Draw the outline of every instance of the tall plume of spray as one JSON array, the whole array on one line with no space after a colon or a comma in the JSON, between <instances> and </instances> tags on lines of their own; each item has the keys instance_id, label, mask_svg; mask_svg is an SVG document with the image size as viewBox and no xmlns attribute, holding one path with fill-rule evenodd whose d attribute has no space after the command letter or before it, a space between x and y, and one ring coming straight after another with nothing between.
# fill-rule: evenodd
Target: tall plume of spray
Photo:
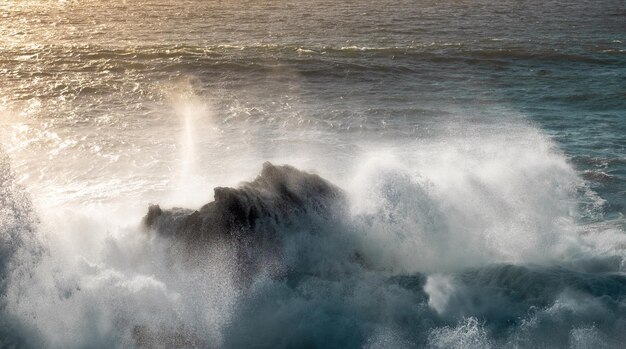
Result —
<instances>
[{"instance_id":1,"label":"tall plume of spray","mask_svg":"<svg viewBox=\"0 0 626 349\"><path fill-rule=\"evenodd\" d=\"M192 78L186 78L177 82L166 91L174 114L179 120L181 129L178 141L178 169L175 175L173 192L170 200L178 204L198 204L207 198L199 194L204 191L199 188L206 188L205 177L201 174L199 164L200 153L198 151L200 136L206 141L211 141L214 130L212 110L206 100L197 95L194 90Z\"/></svg>"}]
</instances>

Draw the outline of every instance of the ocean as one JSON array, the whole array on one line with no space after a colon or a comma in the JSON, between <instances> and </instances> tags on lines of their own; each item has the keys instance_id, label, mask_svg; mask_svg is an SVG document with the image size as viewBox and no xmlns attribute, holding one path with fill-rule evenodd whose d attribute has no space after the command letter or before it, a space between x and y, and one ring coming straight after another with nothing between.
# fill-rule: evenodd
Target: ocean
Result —
<instances>
[{"instance_id":1,"label":"ocean","mask_svg":"<svg viewBox=\"0 0 626 349\"><path fill-rule=\"evenodd\" d=\"M0 303L0 348L622 348L626 337L626 4L620 0L301 1L133 0L7 0L0 3Z\"/></svg>"}]
</instances>

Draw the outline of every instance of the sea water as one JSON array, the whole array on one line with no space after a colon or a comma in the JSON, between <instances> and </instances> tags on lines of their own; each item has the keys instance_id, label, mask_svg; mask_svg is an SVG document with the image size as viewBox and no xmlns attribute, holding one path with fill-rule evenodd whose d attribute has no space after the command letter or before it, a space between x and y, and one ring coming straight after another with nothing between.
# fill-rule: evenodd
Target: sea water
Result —
<instances>
[{"instance_id":1,"label":"sea water","mask_svg":"<svg viewBox=\"0 0 626 349\"><path fill-rule=\"evenodd\" d=\"M157 347L378 348L620 348L626 339L626 226L626 7L622 1L442 1L181 1L9 0L0 4L0 113L2 156L0 163L0 347L67 348ZM339 221L312 232L302 228L284 235L282 257L293 271L280 278L262 272L246 287L237 284L231 251L218 247L191 266L177 261L166 241L146 232L139 226L149 204L196 209L213 199L213 188L255 179L265 161L291 165L326 178L346 192L348 206ZM358 261L345 257L359 250Z\"/></svg>"}]
</instances>

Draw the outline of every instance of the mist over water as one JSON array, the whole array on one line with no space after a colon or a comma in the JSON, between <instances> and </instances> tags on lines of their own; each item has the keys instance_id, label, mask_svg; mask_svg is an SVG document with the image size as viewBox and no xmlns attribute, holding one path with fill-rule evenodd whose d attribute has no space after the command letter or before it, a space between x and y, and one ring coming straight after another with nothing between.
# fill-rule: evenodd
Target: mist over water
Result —
<instances>
[{"instance_id":1,"label":"mist over water","mask_svg":"<svg viewBox=\"0 0 626 349\"><path fill-rule=\"evenodd\" d=\"M0 95L0 348L619 348L626 339L625 131L623 5L619 1L475 2L314 3L190 2L8 1L0 5L0 70L5 78Z\"/></svg>"}]
</instances>

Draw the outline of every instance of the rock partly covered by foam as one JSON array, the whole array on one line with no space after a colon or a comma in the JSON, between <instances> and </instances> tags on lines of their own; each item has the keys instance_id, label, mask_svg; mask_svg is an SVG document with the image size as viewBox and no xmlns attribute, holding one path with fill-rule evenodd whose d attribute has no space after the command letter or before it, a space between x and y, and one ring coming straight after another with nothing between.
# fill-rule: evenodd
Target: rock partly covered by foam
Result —
<instances>
[{"instance_id":1,"label":"rock partly covered by foam","mask_svg":"<svg viewBox=\"0 0 626 349\"><path fill-rule=\"evenodd\" d=\"M254 181L243 183L237 188L218 187L214 189L214 200L195 211L177 208L163 211L158 205L151 205L142 223L149 229L163 236L172 237L193 250L214 242L229 242L241 245L271 248L280 240L279 231L287 231L281 227L314 229L316 222L330 220L339 215L345 206L345 196L341 189L315 174L308 173L289 166L276 166L266 161L261 173Z\"/></svg>"}]
</instances>

